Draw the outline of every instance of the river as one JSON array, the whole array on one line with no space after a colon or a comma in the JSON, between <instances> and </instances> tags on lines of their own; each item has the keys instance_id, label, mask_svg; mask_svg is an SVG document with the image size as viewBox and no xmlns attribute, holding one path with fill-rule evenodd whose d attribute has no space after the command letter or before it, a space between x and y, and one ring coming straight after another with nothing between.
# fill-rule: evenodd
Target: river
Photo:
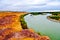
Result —
<instances>
[{"instance_id":1,"label":"river","mask_svg":"<svg viewBox=\"0 0 60 40\"><path fill-rule=\"evenodd\" d=\"M49 36L51 40L60 40L60 23L48 20L47 17L48 16L52 15L48 13L43 15L42 14L36 15L29 14L24 17L25 21L26 22L27 22L28 29L29 28L31 28L35 30L35 32L39 32L41 35L45 35Z\"/></svg>"}]
</instances>

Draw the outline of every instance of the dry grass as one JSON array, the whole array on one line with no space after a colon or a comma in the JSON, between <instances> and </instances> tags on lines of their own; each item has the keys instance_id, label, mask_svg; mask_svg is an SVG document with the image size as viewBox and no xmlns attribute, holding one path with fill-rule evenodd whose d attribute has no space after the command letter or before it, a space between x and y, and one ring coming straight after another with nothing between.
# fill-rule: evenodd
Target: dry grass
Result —
<instances>
[{"instance_id":1,"label":"dry grass","mask_svg":"<svg viewBox=\"0 0 60 40\"><path fill-rule=\"evenodd\" d=\"M15 22L10 23L12 24L0 25L0 29L11 28L18 30L21 30L22 28L20 20L20 16L28 13L24 12L0 12L0 19L3 20L3 16L4 17L12 15L13 16L14 15L16 17L12 17L12 19L7 21L7 22L13 20ZM8 19L9 19L9 18L8 17ZM5 21L5 20L4 19L4 21ZM3 21L3 23L4 23L4 22Z\"/></svg>"}]
</instances>

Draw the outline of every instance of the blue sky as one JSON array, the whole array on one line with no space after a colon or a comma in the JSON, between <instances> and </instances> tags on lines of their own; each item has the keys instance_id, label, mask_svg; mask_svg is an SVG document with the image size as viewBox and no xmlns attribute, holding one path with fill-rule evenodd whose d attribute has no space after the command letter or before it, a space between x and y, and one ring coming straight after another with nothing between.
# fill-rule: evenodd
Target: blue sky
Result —
<instances>
[{"instance_id":1,"label":"blue sky","mask_svg":"<svg viewBox=\"0 0 60 40\"><path fill-rule=\"evenodd\" d=\"M7 11L38 11L51 10L60 10L60 0L0 0L0 10L2 11L6 10L5 11L9 10Z\"/></svg>"}]
</instances>

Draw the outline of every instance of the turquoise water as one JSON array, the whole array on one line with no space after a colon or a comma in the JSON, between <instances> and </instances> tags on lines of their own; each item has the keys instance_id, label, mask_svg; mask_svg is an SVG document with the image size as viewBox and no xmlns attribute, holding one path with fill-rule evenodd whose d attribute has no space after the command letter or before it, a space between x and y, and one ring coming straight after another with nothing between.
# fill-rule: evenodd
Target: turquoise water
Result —
<instances>
[{"instance_id":1,"label":"turquoise water","mask_svg":"<svg viewBox=\"0 0 60 40\"><path fill-rule=\"evenodd\" d=\"M47 13L46 15L35 15L29 14L24 17L25 21L27 22L28 28L32 28L33 29L37 32L41 33L41 35L45 35L49 36L51 40L60 40L60 23L51 21L47 19L47 16L52 15Z\"/></svg>"}]
</instances>

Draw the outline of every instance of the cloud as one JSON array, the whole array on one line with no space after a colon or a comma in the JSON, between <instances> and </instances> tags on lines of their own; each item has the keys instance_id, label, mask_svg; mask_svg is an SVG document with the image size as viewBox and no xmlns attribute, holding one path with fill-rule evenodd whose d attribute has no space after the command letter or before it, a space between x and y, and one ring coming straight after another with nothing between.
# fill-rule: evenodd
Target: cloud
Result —
<instances>
[{"instance_id":1,"label":"cloud","mask_svg":"<svg viewBox=\"0 0 60 40\"><path fill-rule=\"evenodd\" d=\"M60 5L60 1L52 1L54 2L50 2L46 5L55 6L59 6Z\"/></svg>"},{"instance_id":2,"label":"cloud","mask_svg":"<svg viewBox=\"0 0 60 40\"><path fill-rule=\"evenodd\" d=\"M0 0L0 10L4 10L15 11L35 11L48 10L58 10L58 7L60 11L60 0Z\"/></svg>"}]
</instances>

